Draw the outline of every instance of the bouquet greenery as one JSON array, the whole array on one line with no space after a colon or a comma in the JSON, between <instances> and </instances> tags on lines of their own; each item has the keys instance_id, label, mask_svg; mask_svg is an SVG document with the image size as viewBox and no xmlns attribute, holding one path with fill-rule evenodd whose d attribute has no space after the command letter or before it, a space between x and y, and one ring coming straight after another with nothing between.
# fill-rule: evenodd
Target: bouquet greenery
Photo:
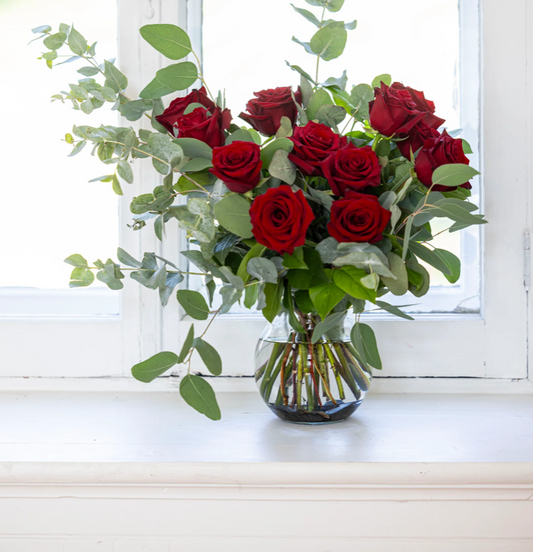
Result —
<instances>
[{"instance_id":1,"label":"bouquet greenery","mask_svg":"<svg viewBox=\"0 0 533 552\"><path fill-rule=\"evenodd\" d=\"M122 185L133 181L132 163L148 158L161 178L160 185L132 200L133 230L143 230L150 222L159 240L165 240L165 223L176 218L192 246L182 253L204 278L206 294L179 288L175 295L186 313L197 321L228 312L237 301L261 311L268 322L283 314L289 327L282 341L275 339L255 372L264 400L288 414L310 413L328 421L341 404L359 401L369 385L371 368L382 368L373 330L359 320L367 305L409 320L411 316L381 299L385 294L424 296L431 280L421 261L442 272L452 284L460 277L460 260L450 252L433 247L431 222L436 216L453 220L449 232L486 222L469 199L472 178L479 173L468 165L469 144L444 130L437 130L445 122L434 114L435 106L422 93L381 74L370 84L359 84L348 89L346 71L338 78L319 79L320 62L339 58L355 24L325 18L327 12L338 12L345 0L305 0L321 10L321 18L303 8L293 8L318 28L308 43L296 40L316 61L313 76L296 65L289 66L300 75L299 88L281 87L256 92L239 117L250 126L236 124L222 94L212 95L186 31L172 24L146 25L139 30L147 42L174 63L160 70L134 101L126 95L128 80L112 61L96 62L95 50L75 28L62 24L55 34L48 25L33 29L48 50L41 55L50 68L58 64L63 46L72 52L63 63L82 60L80 80L52 99L72 103L74 109L89 113L109 103L129 122L148 117L151 127L137 131L127 126L75 126L65 138L75 156L91 143L93 152L111 171L94 181L110 182L115 193L122 195ZM116 260L88 262L78 253L65 259L73 267L70 287L89 286L96 278L114 290L122 289L125 272L146 288L157 290L164 306L187 274L172 261L147 251L139 261L119 247ZM191 326L180 352L161 352L131 368L134 378L148 383L177 364L186 362L189 370L179 384L184 401L211 419L220 419L220 411L210 383L191 372L191 358L195 349L214 376L223 371L219 353ZM356 315L349 339L336 339L351 311ZM188 95L173 100L165 109L162 97L196 86ZM222 306L213 310L213 298L218 289Z\"/></svg>"}]
</instances>

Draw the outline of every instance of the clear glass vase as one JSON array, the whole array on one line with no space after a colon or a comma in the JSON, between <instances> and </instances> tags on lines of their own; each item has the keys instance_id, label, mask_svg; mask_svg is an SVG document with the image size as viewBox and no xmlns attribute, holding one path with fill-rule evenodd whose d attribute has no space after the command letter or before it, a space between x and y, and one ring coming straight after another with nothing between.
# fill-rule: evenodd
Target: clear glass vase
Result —
<instances>
[{"instance_id":1,"label":"clear glass vase","mask_svg":"<svg viewBox=\"0 0 533 552\"><path fill-rule=\"evenodd\" d=\"M288 422L304 424L322 424L338 422L347 419L361 404L371 383L371 375L357 360L357 354L351 343L350 332L354 319L347 314L337 327L333 328L314 345L311 341L312 332L316 323L315 317L301 313L296 313L306 333L298 333L290 326L287 314L283 313L267 326L257 344L255 358L255 380L262 398L271 410L280 418Z\"/></svg>"}]
</instances>

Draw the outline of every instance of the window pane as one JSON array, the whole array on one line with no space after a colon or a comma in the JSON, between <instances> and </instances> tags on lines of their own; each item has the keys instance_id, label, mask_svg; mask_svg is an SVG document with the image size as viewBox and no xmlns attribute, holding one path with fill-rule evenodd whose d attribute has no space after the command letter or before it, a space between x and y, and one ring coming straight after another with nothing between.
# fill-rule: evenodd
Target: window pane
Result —
<instances>
[{"instance_id":1,"label":"window pane","mask_svg":"<svg viewBox=\"0 0 533 552\"><path fill-rule=\"evenodd\" d=\"M2 79L0 83L0 101L5 108L2 115L3 131L0 135L0 148L4 153L0 170L0 186L4 200L3 231L0 236L2 267L0 274L1 314L33 313L30 304L35 305L33 314L64 313L58 305L59 297L64 297L68 304L67 313L118 313L118 295L110 293L98 282L96 288L59 294L55 291L48 299L43 299L44 311L39 306L39 290L68 290L70 269L62 260L73 253L81 253L91 262L99 258L115 257L118 240L117 199L110 188L110 184L88 183L90 179L105 174L106 170L97 157L91 157L89 147L76 157L68 158L71 147L63 141L65 133L71 132L73 124L83 125L116 124L117 115L106 106L89 116L72 109L71 104L51 103L49 98L83 77L75 71L83 65L80 61L48 69L44 61L35 59L45 50L40 40L27 45L32 38L31 28L47 23L56 32L60 22L73 23L90 42L98 39L97 54L99 60L115 58L117 50L116 4L107 0L93 0L89 5L66 0L13 0L0 2L0 18L2 22L0 48L3 53ZM83 298L89 296L86 306Z\"/></svg>"},{"instance_id":2,"label":"window pane","mask_svg":"<svg viewBox=\"0 0 533 552\"><path fill-rule=\"evenodd\" d=\"M442 0L431 2L424 0L383 0L379 2L346 2L340 14L330 14L333 18L348 21L358 20L357 29L348 33L348 41L343 57L329 62L319 61L319 82L331 77L340 77L343 70L347 70L349 86L371 82L376 75L390 73L393 79L425 92L426 97L435 102L437 115L446 119L445 125L450 131L463 127L475 153L470 159L477 168L478 107L461 99L461 87L478 91L478 51L461 51L461 36L477 34L477 0ZM260 13L261 23L256 32L240 32L235 23L237 14L247 14L250 10L248 0L204 0L203 37L204 74L211 90L225 90L228 105L237 124L246 124L237 117L255 91L280 86L297 85L300 77L285 64L285 60L302 68L312 75L316 74L316 58L307 54L301 46L290 40L293 36L308 42L317 28L294 11L287 0L271 0ZM386 296L390 303L416 303L409 310L417 312L479 311L479 230L474 228L460 233L442 233L432 243L437 247L450 250L462 259L463 276L457 284L451 285L441 273L428 266L432 279L431 292L424 298ZM446 219L433 219L434 234L452 225ZM302 2L296 4L320 16L320 10ZM474 185L472 201L478 202L477 185Z\"/></svg>"}]
</instances>

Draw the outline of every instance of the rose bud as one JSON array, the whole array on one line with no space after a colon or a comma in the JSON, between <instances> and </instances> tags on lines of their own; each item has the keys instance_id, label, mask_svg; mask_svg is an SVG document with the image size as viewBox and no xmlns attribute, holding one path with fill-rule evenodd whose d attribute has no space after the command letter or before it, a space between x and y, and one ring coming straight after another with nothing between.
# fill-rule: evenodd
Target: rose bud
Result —
<instances>
[{"instance_id":1,"label":"rose bud","mask_svg":"<svg viewBox=\"0 0 533 552\"><path fill-rule=\"evenodd\" d=\"M301 190L294 191L288 186L282 185L277 188L269 188L265 194L260 195L255 198L250 209L253 234L257 242L275 251L281 255L287 254L292 255L295 248L304 245L307 229L315 217Z\"/></svg>"},{"instance_id":2,"label":"rose bud","mask_svg":"<svg viewBox=\"0 0 533 552\"><path fill-rule=\"evenodd\" d=\"M289 138L295 146L289 156L289 160L295 164L305 176L323 176L321 162L333 152L346 145L347 145L347 139L332 131L328 126L310 121L303 127L295 126L293 136Z\"/></svg>"},{"instance_id":3,"label":"rose bud","mask_svg":"<svg viewBox=\"0 0 533 552\"><path fill-rule=\"evenodd\" d=\"M256 187L260 180L262 162L260 156L260 149L258 145L251 142L239 141L235 141L230 144L214 148L212 161L213 166L210 170L216 177L223 181L230 191L238 193L244 193Z\"/></svg>"},{"instance_id":4,"label":"rose bud","mask_svg":"<svg viewBox=\"0 0 533 552\"><path fill-rule=\"evenodd\" d=\"M194 138L203 142L214 148L222 145L225 139L223 131L229 128L231 121L231 112L226 108L223 112L218 106L208 116L208 110L197 106L191 113L182 116L177 119L176 124L179 138Z\"/></svg>"},{"instance_id":5,"label":"rose bud","mask_svg":"<svg viewBox=\"0 0 533 552\"><path fill-rule=\"evenodd\" d=\"M378 186L381 182L381 169L378 157L369 145L358 149L353 143L348 143L348 145L334 152L325 159L322 163L322 168L324 176L328 179L329 184L335 195L340 196L345 195L348 190L361 190L369 186Z\"/></svg>"},{"instance_id":6,"label":"rose bud","mask_svg":"<svg viewBox=\"0 0 533 552\"><path fill-rule=\"evenodd\" d=\"M280 126L281 117L288 117L292 124L294 125L297 115L297 109L291 94L291 87L279 87L274 89L269 89L254 93L255 98L248 101L246 108L249 113L242 112L239 117L248 123L257 131L266 136L271 136L275 135ZM297 102L301 104L301 93L299 89L294 94Z\"/></svg>"},{"instance_id":7,"label":"rose bud","mask_svg":"<svg viewBox=\"0 0 533 552\"><path fill-rule=\"evenodd\" d=\"M382 239L382 233L391 219L391 212L381 206L377 197L352 191L348 191L345 198L334 201L331 210L331 219L327 226L330 235L339 242L355 242L376 243Z\"/></svg>"},{"instance_id":8,"label":"rose bud","mask_svg":"<svg viewBox=\"0 0 533 552\"><path fill-rule=\"evenodd\" d=\"M172 101L165 111L161 115L156 116L156 120L171 133L174 133L176 123L178 118L183 116L185 109L192 103L198 103L206 107L210 111L214 110L216 106L209 98L207 95L205 87L193 91L185 97L178 98Z\"/></svg>"},{"instance_id":9,"label":"rose bud","mask_svg":"<svg viewBox=\"0 0 533 552\"><path fill-rule=\"evenodd\" d=\"M442 134L435 138L429 138L424 144L417 157L415 164L415 171L420 182L427 187L432 187L432 191L452 191L458 188L439 185L432 186L432 181L433 171L441 165L458 163L469 165L470 161L464 154L463 149L462 140L452 138L445 129ZM471 189L471 184L468 182L459 186L466 189Z\"/></svg>"}]
</instances>

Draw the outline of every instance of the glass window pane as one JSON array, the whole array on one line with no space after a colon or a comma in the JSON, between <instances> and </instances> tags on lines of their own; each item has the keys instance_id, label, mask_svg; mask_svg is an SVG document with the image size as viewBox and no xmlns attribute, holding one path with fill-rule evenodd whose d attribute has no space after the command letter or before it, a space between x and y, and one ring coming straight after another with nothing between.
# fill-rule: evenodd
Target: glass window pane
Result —
<instances>
[{"instance_id":1,"label":"glass window pane","mask_svg":"<svg viewBox=\"0 0 533 552\"><path fill-rule=\"evenodd\" d=\"M467 114L461 96L461 85L476 89L478 76L477 51L461 52L461 33L477 33L477 1L470 0L439 0L431 3L426 0L383 0L379 2L345 2L342 12L325 16L348 21L358 20L357 29L348 33L348 42L343 56L329 62L319 61L319 81L341 76L343 69L347 70L349 86L371 82L376 75L390 73L393 79L424 92L427 98L435 102L437 114L446 120L445 126L450 130L465 128L474 151L472 163L477 166L477 105ZM225 90L227 103L237 124L246 124L237 117L255 91L280 86L297 85L300 77L285 64L285 60L304 69L314 77L316 73L316 59L305 52L302 46L290 40L293 36L308 42L317 28L295 12L287 0L272 0L260 12L261 23L256 32L241 32L236 25L237 14L248 14L251 8L248 0L203 0L203 53L204 73L211 91ZM478 311L480 287L479 274L479 231L475 228L458 233L443 232L431 243L436 247L450 250L462 259L463 277L454 286L439 272L429 267L433 287L425 298L386 296L390 303L417 303L409 310L423 312ZM450 226L451 222L444 219L433 219L434 234ZM302 2L294 4L320 15L320 10ZM476 17L463 18L461 10L466 6ZM460 69L469 55L469 72ZM472 201L478 201L477 186L474 186ZM461 83L461 74L473 81Z\"/></svg>"},{"instance_id":2,"label":"glass window pane","mask_svg":"<svg viewBox=\"0 0 533 552\"><path fill-rule=\"evenodd\" d=\"M4 53L0 86L0 100L4 108L2 117L3 131L0 135L0 148L4 153L0 170L0 186L4 200L3 231L0 235L1 266L0 279L0 294L11 299L5 302L0 314L28 313L24 290L30 291L36 302L36 290L68 290L70 269L62 260L73 253L81 253L91 262L100 257L116 256L118 240L117 199L108 184L88 183L90 179L105 174L106 170L97 157L91 157L89 147L74 158L67 157L72 148L64 140L64 134L71 131L73 124L82 125L117 124L117 115L106 106L89 116L61 102L50 103L50 97L83 77L75 71L84 64L78 61L49 69L43 60L36 59L45 50L41 41L27 42L38 35L31 34L31 27L47 24L56 32L61 21L75 26L90 41L98 40L97 59L116 58L117 41L116 4L107 0L94 0L88 5L65 0L9 0L0 3L0 18L2 22L0 49ZM87 313L81 298L92 293L99 298L97 312L108 313L118 312L118 295L107 294L99 281L95 288L81 291L70 290L68 312ZM55 312L54 301L49 301L44 312ZM79 309L74 299L80 296Z\"/></svg>"}]
</instances>

